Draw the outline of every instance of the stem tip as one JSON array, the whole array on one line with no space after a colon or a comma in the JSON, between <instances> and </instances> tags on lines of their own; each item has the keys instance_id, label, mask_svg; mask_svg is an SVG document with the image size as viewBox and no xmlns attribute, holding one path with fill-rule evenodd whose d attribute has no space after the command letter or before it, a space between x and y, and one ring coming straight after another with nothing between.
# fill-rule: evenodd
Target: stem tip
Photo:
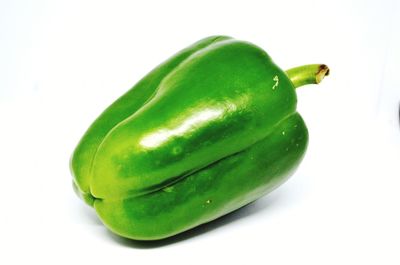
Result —
<instances>
[{"instance_id":1,"label":"stem tip","mask_svg":"<svg viewBox=\"0 0 400 265\"><path fill-rule=\"evenodd\" d=\"M286 73L293 84L295 88L305 85L312 84L316 84L320 83L323 79L324 77L328 75L330 71L327 65L323 64L308 64L310 65L305 65L293 68L290 69L286 71Z\"/></svg>"},{"instance_id":2,"label":"stem tip","mask_svg":"<svg viewBox=\"0 0 400 265\"><path fill-rule=\"evenodd\" d=\"M322 63L319 67L318 72L316 74L316 84L318 84L322 81L324 77L329 75L329 71L330 71L327 65L323 64Z\"/></svg>"}]
</instances>

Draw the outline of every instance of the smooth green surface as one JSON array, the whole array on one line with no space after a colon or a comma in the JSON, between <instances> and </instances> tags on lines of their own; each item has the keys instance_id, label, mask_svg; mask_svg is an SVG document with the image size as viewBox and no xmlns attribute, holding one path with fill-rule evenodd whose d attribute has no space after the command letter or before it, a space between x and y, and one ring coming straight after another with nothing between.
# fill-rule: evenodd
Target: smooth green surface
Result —
<instances>
[{"instance_id":1,"label":"smooth green surface","mask_svg":"<svg viewBox=\"0 0 400 265\"><path fill-rule=\"evenodd\" d=\"M151 72L129 91L103 112L87 131L78 145L71 159L71 167L74 177L74 189L88 204L93 206L105 225L121 236L142 240L153 240L168 237L219 217L257 199L283 182L296 168L304 154L308 142L307 130L296 109L296 97L295 88L285 72L275 65L267 54L256 45L222 36L214 36L202 40L179 53ZM308 78L312 71L297 71L290 77L296 79L300 74Z\"/></svg>"},{"instance_id":2,"label":"smooth green surface","mask_svg":"<svg viewBox=\"0 0 400 265\"><path fill-rule=\"evenodd\" d=\"M230 38L223 36L212 36L199 41L178 53L165 62L160 65L152 71L141 80L130 90L118 99L101 114L93 123L86 132L80 141L73 154L70 163L70 167L74 177L74 186L77 187L77 192L90 206L93 202L93 198L90 192L90 185L91 175L90 170L93 162L94 156L100 144L108 132L119 123L137 111L152 95L166 75L191 55L197 51L209 45Z\"/></svg>"},{"instance_id":3,"label":"smooth green surface","mask_svg":"<svg viewBox=\"0 0 400 265\"><path fill-rule=\"evenodd\" d=\"M194 170L204 167L215 161L242 150L263 138L271 127L295 110L296 97L293 87L283 71L276 67L262 50L250 44L234 40L229 40L208 47L194 54L166 76L160 85L156 94L137 112L114 127L100 145L92 169L91 192L95 198L109 199L124 198L154 191L178 179ZM280 78L280 83L275 87L274 77Z\"/></svg>"},{"instance_id":4,"label":"smooth green surface","mask_svg":"<svg viewBox=\"0 0 400 265\"><path fill-rule=\"evenodd\" d=\"M280 123L271 134L256 144L207 167L162 190L145 195L128 199L114 201L102 200L96 200L94 206L100 217L108 228L118 234L125 237L143 240L151 240L164 238L181 232L201 224L212 220L241 207L257 199L284 182L297 166L301 160L307 145L308 135L303 121L298 114L294 114Z\"/></svg>"}]
</instances>

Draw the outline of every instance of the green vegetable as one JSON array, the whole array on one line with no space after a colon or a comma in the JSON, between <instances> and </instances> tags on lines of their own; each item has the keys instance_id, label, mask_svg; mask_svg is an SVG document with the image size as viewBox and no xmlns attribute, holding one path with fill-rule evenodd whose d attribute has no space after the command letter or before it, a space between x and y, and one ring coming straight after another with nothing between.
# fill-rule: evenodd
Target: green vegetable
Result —
<instances>
[{"instance_id":1,"label":"green vegetable","mask_svg":"<svg viewBox=\"0 0 400 265\"><path fill-rule=\"evenodd\" d=\"M93 206L103 223L112 231L124 237L141 240L154 240L168 237L217 218L256 200L282 183L293 173L303 157L308 141L307 129L301 117L296 111L296 98L295 87L318 82L329 72L325 65L309 65L296 68L285 72L275 65L265 51L250 43L223 36L214 36L202 40L183 50L156 68L103 112L88 129L73 154L71 162L75 190L89 205Z\"/></svg>"}]
</instances>

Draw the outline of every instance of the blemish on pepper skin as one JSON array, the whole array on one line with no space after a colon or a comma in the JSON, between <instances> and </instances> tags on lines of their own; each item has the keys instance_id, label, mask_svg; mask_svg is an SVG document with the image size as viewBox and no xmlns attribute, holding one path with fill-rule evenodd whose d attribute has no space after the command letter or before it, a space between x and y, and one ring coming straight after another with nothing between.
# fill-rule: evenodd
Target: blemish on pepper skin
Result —
<instances>
[{"instance_id":1,"label":"blemish on pepper skin","mask_svg":"<svg viewBox=\"0 0 400 265\"><path fill-rule=\"evenodd\" d=\"M173 191L174 187L170 186L163 188L163 191L169 193Z\"/></svg>"},{"instance_id":2,"label":"blemish on pepper skin","mask_svg":"<svg viewBox=\"0 0 400 265\"><path fill-rule=\"evenodd\" d=\"M276 74L273 78L273 81L275 81L275 83L272 88L272 90L274 90L278 87L279 83L279 78Z\"/></svg>"},{"instance_id":3,"label":"blemish on pepper skin","mask_svg":"<svg viewBox=\"0 0 400 265\"><path fill-rule=\"evenodd\" d=\"M209 199L206 201L206 204L210 204L212 201L213 200Z\"/></svg>"},{"instance_id":4,"label":"blemish on pepper skin","mask_svg":"<svg viewBox=\"0 0 400 265\"><path fill-rule=\"evenodd\" d=\"M173 155L177 155L181 153L182 152L182 148L179 146L177 146L172 149L172 153Z\"/></svg>"},{"instance_id":5,"label":"blemish on pepper skin","mask_svg":"<svg viewBox=\"0 0 400 265\"><path fill-rule=\"evenodd\" d=\"M284 131L282 131L282 135L285 135L287 133Z\"/></svg>"}]
</instances>

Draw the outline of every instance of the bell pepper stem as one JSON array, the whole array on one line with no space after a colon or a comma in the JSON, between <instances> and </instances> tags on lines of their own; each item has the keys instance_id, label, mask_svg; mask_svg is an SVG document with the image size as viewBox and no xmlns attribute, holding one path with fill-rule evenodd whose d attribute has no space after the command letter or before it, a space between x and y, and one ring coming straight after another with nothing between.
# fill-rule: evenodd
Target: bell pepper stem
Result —
<instances>
[{"instance_id":1,"label":"bell pepper stem","mask_svg":"<svg viewBox=\"0 0 400 265\"><path fill-rule=\"evenodd\" d=\"M306 65L293 68L290 69L286 71L286 73L293 84L295 88L297 88L304 85L311 84L316 84L320 83L325 76L329 75L329 69L326 65L322 64L309 64L311 65Z\"/></svg>"}]
</instances>

